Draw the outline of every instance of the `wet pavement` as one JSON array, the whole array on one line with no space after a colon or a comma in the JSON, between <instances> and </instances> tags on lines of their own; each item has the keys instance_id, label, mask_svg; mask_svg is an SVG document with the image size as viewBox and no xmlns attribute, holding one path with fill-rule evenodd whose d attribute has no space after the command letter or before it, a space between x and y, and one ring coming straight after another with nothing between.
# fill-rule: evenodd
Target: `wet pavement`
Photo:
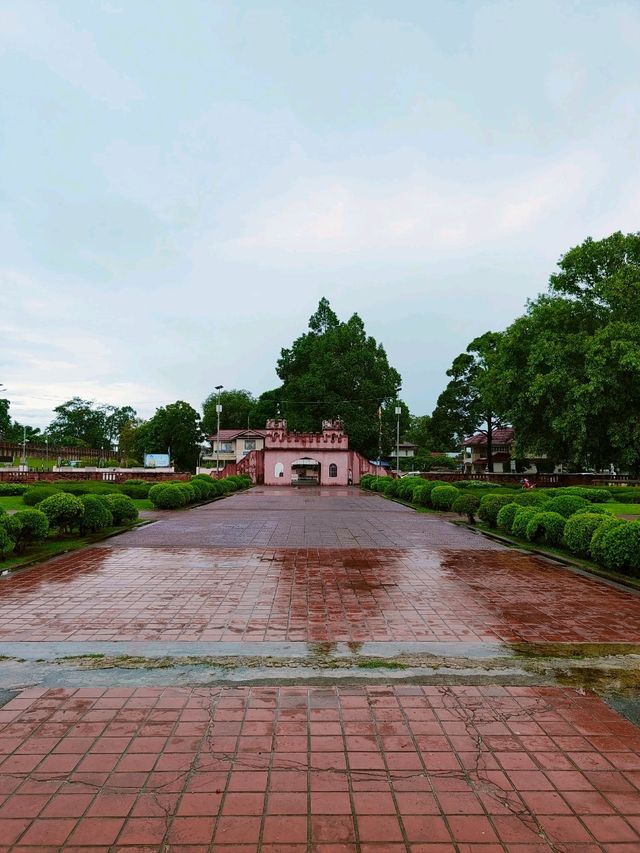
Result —
<instances>
[{"instance_id":1,"label":"wet pavement","mask_svg":"<svg viewBox=\"0 0 640 853\"><path fill-rule=\"evenodd\" d=\"M628 851L640 850L640 732L580 683L581 648L594 657L585 673L639 669L639 647L613 645L640 642L640 596L573 573L550 561L506 548L447 520L353 489L257 489L189 511L166 513L155 523L0 581L0 657L0 759L0 851L83 849L95 851L395 851ZM612 705L636 711L634 696L627 694ZM547 643L554 666L542 658Z\"/></svg>"}]
</instances>

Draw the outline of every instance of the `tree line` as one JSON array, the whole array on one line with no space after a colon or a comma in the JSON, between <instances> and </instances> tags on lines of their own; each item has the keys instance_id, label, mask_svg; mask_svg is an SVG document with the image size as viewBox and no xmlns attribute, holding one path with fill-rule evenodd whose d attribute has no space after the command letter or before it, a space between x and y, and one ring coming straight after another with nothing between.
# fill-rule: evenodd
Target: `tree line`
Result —
<instances>
[{"instance_id":1,"label":"tree line","mask_svg":"<svg viewBox=\"0 0 640 853\"><path fill-rule=\"evenodd\" d=\"M201 413L182 400L158 408L152 417L143 421L131 406L117 407L74 398L55 408L55 418L45 431L26 426L28 442L116 449L123 460L142 461L144 453L170 451L179 469L194 469L205 437L216 433L218 399L222 405L221 429L263 428L269 418L284 417L292 431L318 431L323 420L341 417L353 447L371 459L394 454L396 435L396 406L400 407L401 438L416 445L421 466L428 467L431 453L458 450L463 439L481 429L487 436L490 469L493 431L506 424L515 427L518 456L542 457L577 468L613 465L636 474L640 471L640 235L616 233L598 242L589 238L562 256L545 292L527 304L525 312L503 331L490 331L474 339L447 370L448 382L430 415L412 415L401 397L401 375L389 362L384 347L368 334L358 313L341 322L324 297L310 319L307 330L281 351L275 370L281 384L256 396L243 388L211 393L203 402ZM24 426L11 419L8 400L0 400L0 437L21 442Z\"/></svg>"}]
</instances>

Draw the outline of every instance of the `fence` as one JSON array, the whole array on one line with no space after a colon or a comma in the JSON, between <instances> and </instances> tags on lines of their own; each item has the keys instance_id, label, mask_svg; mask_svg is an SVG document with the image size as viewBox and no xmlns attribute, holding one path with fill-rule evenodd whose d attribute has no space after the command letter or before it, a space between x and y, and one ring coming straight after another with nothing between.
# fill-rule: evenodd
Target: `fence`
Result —
<instances>
[{"instance_id":1,"label":"fence","mask_svg":"<svg viewBox=\"0 0 640 853\"><path fill-rule=\"evenodd\" d=\"M25 457L36 459L45 459L54 460L59 458L67 460L78 459L105 460L118 458L118 453L110 449L96 449L83 447L63 446L45 445L25 443ZM21 442L11 442L0 440L0 457L23 457L23 446Z\"/></svg>"},{"instance_id":2,"label":"fence","mask_svg":"<svg viewBox=\"0 0 640 853\"><path fill-rule=\"evenodd\" d=\"M102 469L98 471L84 472L80 471L58 472L42 472L32 471L24 472L12 471L8 472L0 470L0 482L8 482L28 484L38 482L73 481L82 481L91 480L121 483L129 479L140 479L152 482L157 482L165 480L176 481L189 481L193 475L186 473L156 472L117 472L110 469Z\"/></svg>"},{"instance_id":3,"label":"fence","mask_svg":"<svg viewBox=\"0 0 640 853\"><path fill-rule=\"evenodd\" d=\"M484 481L505 484L516 484L520 486L524 477L532 484L543 488L556 487L579 486L588 487L604 487L625 485L632 486L640 485L640 480L632 478L628 475L620 475L581 473L526 474L510 473L472 473L468 474L460 472L424 472L420 476L425 479L447 482L466 481Z\"/></svg>"}]
</instances>

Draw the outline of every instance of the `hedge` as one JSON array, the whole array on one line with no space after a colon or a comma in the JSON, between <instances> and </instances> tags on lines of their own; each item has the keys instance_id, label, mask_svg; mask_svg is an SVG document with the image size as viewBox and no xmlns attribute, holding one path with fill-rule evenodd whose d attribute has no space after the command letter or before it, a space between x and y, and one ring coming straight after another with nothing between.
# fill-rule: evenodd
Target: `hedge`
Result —
<instances>
[{"instance_id":1,"label":"hedge","mask_svg":"<svg viewBox=\"0 0 640 853\"><path fill-rule=\"evenodd\" d=\"M28 487L27 485L19 483L0 483L0 497L18 496L24 494Z\"/></svg>"},{"instance_id":2,"label":"hedge","mask_svg":"<svg viewBox=\"0 0 640 853\"><path fill-rule=\"evenodd\" d=\"M512 524L511 533L516 537L524 539L526 538L526 532L529 521L537 514L537 509L530 507L520 507L515 514Z\"/></svg>"},{"instance_id":3,"label":"hedge","mask_svg":"<svg viewBox=\"0 0 640 853\"><path fill-rule=\"evenodd\" d=\"M15 544L14 540L11 539L6 530L1 524L0 526L0 559L3 559L7 556L14 550Z\"/></svg>"},{"instance_id":4,"label":"hedge","mask_svg":"<svg viewBox=\"0 0 640 853\"><path fill-rule=\"evenodd\" d=\"M525 532L527 540L531 542L541 542L553 546L559 546L562 540L566 520L563 516L556 512L550 511L544 511L540 512L536 512L528 521Z\"/></svg>"},{"instance_id":5,"label":"hedge","mask_svg":"<svg viewBox=\"0 0 640 853\"><path fill-rule=\"evenodd\" d=\"M492 495L486 495L481 500L479 510L479 517L492 528L496 527L498 514L501 508L513 502L513 497L509 495L502 496Z\"/></svg>"},{"instance_id":6,"label":"hedge","mask_svg":"<svg viewBox=\"0 0 640 853\"><path fill-rule=\"evenodd\" d=\"M114 525L119 525L131 523L138 519L139 514L138 510L133 501L130 497L124 494L109 494L102 498L111 513Z\"/></svg>"},{"instance_id":7,"label":"hedge","mask_svg":"<svg viewBox=\"0 0 640 853\"><path fill-rule=\"evenodd\" d=\"M20 522L21 526L20 535L16 543L16 550L21 552L34 543L44 541L47 537L49 533L49 522L46 514L39 510L35 509L29 509L16 512L13 517Z\"/></svg>"},{"instance_id":8,"label":"hedge","mask_svg":"<svg viewBox=\"0 0 640 853\"><path fill-rule=\"evenodd\" d=\"M599 547L602 554L602 561L604 566L611 570L624 573L637 574L640 570L640 522L632 521L613 526L608 526L603 535Z\"/></svg>"},{"instance_id":9,"label":"hedge","mask_svg":"<svg viewBox=\"0 0 640 853\"><path fill-rule=\"evenodd\" d=\"M84 511L80 520L80 530L83 534L96 532L112 526L113 522L113 517L111 512L105 501L101 500L97 495L83 495L79 498L84 508Z\"/></svg>"},{"instance_id":10,"label":"hedge","mask_svg":"<svg viewBox=\"0 0 640 853\"><path fill-rule=\"evenodd\" d=\"M73 495L62 493L58 493L45 498L37 507L47 516L50 526L58 529L64 532L71 532L73 528L79 526L84 512L84 506L79 497Z\"/></svg>"},{"instance_id":11,"label":"hedge","mask_svg":"<svg viewBox=\"0 0 640 853\"><path fill-rule=\"evenodd\" d=\"M586 557L590 555L590 548L593 535L600 525L608 519L613 518L609 515L603 515L590 512L573 514L566 522L564 533L564 537L565 543L569 551L574 554Z\"/></svg>"},{"instance_id":12,"label":"hedge","mask_svg":"<svg viewBox=\"0 0 640 853\"><path fill-rule=\"evenodd\" d=\"M545 504L545 510L551 512L556 512L566 518L580 511L587 511L590 507L590 502L583 498L575 495L562 495L551 499Z\"/></svg>"},{"instance_id":13,"label":"hedge","mask_svg":"<svg viewBox=\"0 0 640 853\"><path fill-rule=\"evenodd\" d=\"M22 497L23 502L28 506L34 506L49 497L60 493L60 490L54 486L50 485L39 485L30 487L25 491Z\"/></svg>"},{"instance_id":14,"label":"hedge","mask_svg":"<svg viewBox=\"0 0 640 853\"><path fill-rule=\"evenodd\" d=\"M458 489L450 485L446 485L442 486L439 486L433 489L430 496L432 506L437 509L446 510L450 510L454 502L461 494Z\"/></svg>"},{"instance_id":15,"label":"hedge","mask_svg":"<svg viewBox=\"0 0 640 853\"><path fill-rule=\"evenodd\" d=\"M466 515L470 524L475 523L475 516L480 504L480 499L472 494L460 494L454 501L451 508L455 512L460 515Z\"/></svg>"},{"instance_id":16,"label":"hedge","mask_svg":"<svg viewBox=\"0 0 640 853\"><path fill-rule=\"evenodd\" d=\"M520 505L512 502L501 507L497 515L497 527L506 532L511 533L513 521L516 514L520 509Z\"/></svg>"}]
</instances>

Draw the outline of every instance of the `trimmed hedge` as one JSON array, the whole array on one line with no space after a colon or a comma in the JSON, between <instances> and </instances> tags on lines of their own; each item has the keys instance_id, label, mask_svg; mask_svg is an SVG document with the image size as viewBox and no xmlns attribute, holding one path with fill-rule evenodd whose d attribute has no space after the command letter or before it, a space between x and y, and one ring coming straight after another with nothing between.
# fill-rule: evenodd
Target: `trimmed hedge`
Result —
<instances>
[{"instance_id":1,"label":"trimmed hedge","mask_svg":"<svg viewBox=\"0 0 640 853\"><path fill-rule=\"evenodd\" d=\"M49 522L46 514L39 510L35 509L29 509L16 512L13 517L20 522L21 526L20 535L16 543L16 551L21 552L31 545L45 540L49 533Z\"/></svg>"},{"instance_id":2,"label":"trimmed hedge","mask_svg":"<svg viewBox=\"0 0 640 853\"><path fill-rule=\"evenodd\" d=\"M480 499L474 495L466 493L468 494L460 494L454 501L451 508L455 512L460 515L466 515L470 524L475 523L475 516L480 505Z\"/></svg>"},{"instance_id":3,"label":"trimmed hedge","mask_svg":"<svg viewBox=\"0 0 640 853\"><path fill-rule=\"evenodd\" d=\"M501 508L513 502L513 498L511 495L499 496L492 494L484 496L481 500L479 510L479 518L491 527L495 528L497 524L497 517Z\"/></svg>"},{"instance_id":4,"label":"trimmed hedge","mask_svg":"<svg viewBox=\"0 0 640 853\"><path fill-rule=\"evenodd\" d=\"M449 485L439 486L431 491L430 499L433 507L442 510L451 510L454 502L461 494L458 489Z\"/></svg>"},{"instance_id":5,"label":"trimmed hedge","mask_svg":"<svg viewBox=\"0 0 640 853\"><path fill-rule=\"evenodd\" d=\"M73 495L62 493L58 493L45 498L37 507L47 516L50 526L64 532L70 532L76 527L80 525L84 512L84 506L79 497Z\"/></svg>"},{"instance_id":6,"label":"trimmed hedge","mask_svg":"<svg viewBox=\"0 0 640 853\"><path fill-rule=\"evenodd\" d=\"M590 507L590 502L583 498L575 495L561 495L551 499L545 505L545 510L551 512L555 512L567 518L576 513L582 511L588 511Z\"/></svg>"},{"instance_id":7,"label":"trimmed hedge","mask_svg":"<svg viewBox=\"0 0 640 853\"><path fill-rule=\"evenodd\" d=\"M60 491L57 487L50 485L38 485L29 487L27 489L23 494L22 499L27 506L34 506L49 497L60 493Z\"/></svg>"},{"instance_id":8,"label":"trimmed hedge","mask_svg":"<svg viewBox=\"0 0 640 853\"><path fill-rule=\"evenodd\" d=\"M516 513L513 519L511 531L514 536L524 539L526 538L526 532L529 521L537 514L537 510L532 507L520 507Z\"/></svg>"},{"instance_id":9,"label":"trimmed hedge","mask_svg":"<svg viewBox=\"0 0 640 853\"><path fill-rule=\"evenodd\" d=\"M84 534L97 532L112 526L113 522L113 516L105 502L95 495L83 495L79 498L84 508L84 512L80 521L80 531Z\"/></svg>"},{"instance_id":10,"label":"trimmed hedge","mask_svg":"<svg viewBox=\"0 0 640 853\"><path fill-rule=\"evenodd\" d=\"M28 488L27 484L15 483L0 483L0 497L19 496L23 494Z\"/></svg>"},{"instance_id":11,"label":"trimmed hedge","mask_svg":"<svg viewBox=\"0 0 640 853\"><path fill-rule=\"evenodd\" d=\"M154 485L149 489L148 497L157 509L177 509L192 503L207 500L252 486L251 478L246 475L236 475L219 480L215 480L208 475L195 475L189 482L165 482Z\"/></svg>"},{"instance_id":12,"label":"trimmed hedge","mask_svg":"<svg viewBox=\"0 0 640 853\"><path fill-rule=\"evenodd\" d=\"M132 498L124 494L110 494L101 498L108 508L111 513L114 525L119 525L132 523L138 519L139 513L137 508L134 503Z\"/></svg>"},{"instance_id":13,"label":"trimmed hedge","mask_svg":"<svg viewBox=\"0 0 640 853\"><path fill-rule=\"evenodd\" d=\"M598 528L608 518L612 518L608 514L604 515L591 512L573 514L566 522L564 533L564 537L565 543L569 551L574 554L586 557L590 555L590 548L593 535Z\"/></svg>"},{"instance_id":14,"label":"trimmed hedge","mask_svg":"<svg viewBox=\"0 0 640 853\"><path fill-rule=\"evenodd\" d=\"M606 568L626 574L637 574L640 570L640 522L633 521L610 527L604 532L600 546L603 556L603 563Z\"/></svg>"},{"instance_id":15,"label":"trimmed hedge","mask_svg":"<svg viewBox=\"0 0 640 853\"><path fill-rule=\"evenodd\" d=\"M506 532L511 533L513 521L517 512L521 509L520 505L512 502L501 507L497 515L497 527Z\"/></svg>"},{"instance_id":16,"label":"trimmed hedge","mask_svg":"<svg viewBox=\"0 0 640 853\"><path fill-rule=\"evenodd\" d=\"M529 520L526 527L525 534L528 541L533 542L543 542L548 545L557 546L561 543L565 526L566 520L563 516L556 512L550 511L542 511L534 514Z\"/></svg>"},{"instance_id":17,"label":"trimmed hedge","mask_svg":"<svg viewBox=\"0 0 640 853\"><path fill-rule=\"evenodd\" d=\"M590 545L591 556L595 562L601 565L605 565L605 553L604 536L613 528L628 523L621 519L612 516L608 517L603 517L603 521L593 533Z\"/></svg>"},{"instance_id":18,"label":"trimmed hedge","mask_svg":"<svg viewBox=\"0 0 640 853\"><path fill-rule=\"evenodd\" d=\"M15 544L14 540L11 539L4 526L0 525L0 559L3 559L10 554L14 550Z\"/></svg>"}]
</instances>

